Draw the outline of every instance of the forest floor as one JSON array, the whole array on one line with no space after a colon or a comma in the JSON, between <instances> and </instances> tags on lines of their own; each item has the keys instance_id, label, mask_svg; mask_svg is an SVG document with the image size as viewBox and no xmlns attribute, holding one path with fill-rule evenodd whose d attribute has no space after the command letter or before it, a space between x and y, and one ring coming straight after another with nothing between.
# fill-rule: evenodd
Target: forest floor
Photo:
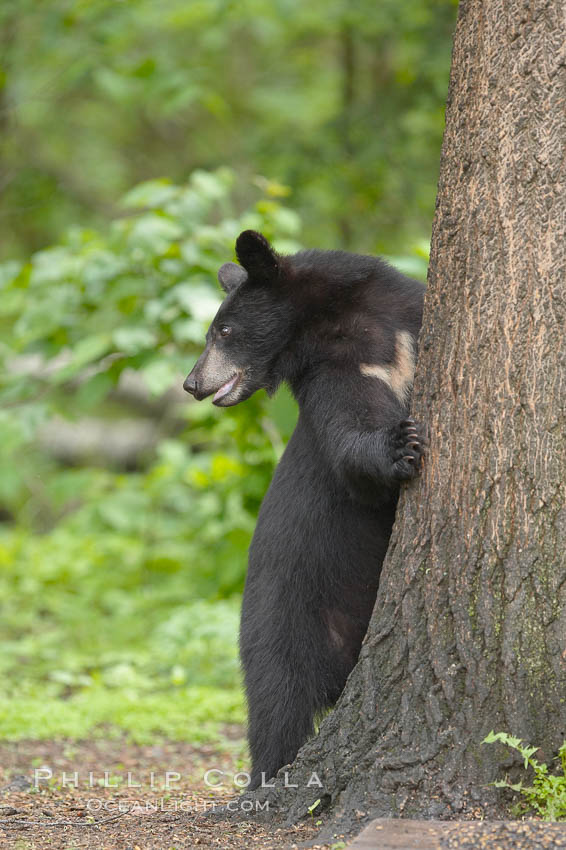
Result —
<instances>
[{"instance_id":1,"label":"forest floor","mask_svg":"<svg viewBox=\"0 0 566 850\"><path fill-rule=\"evenodd\" d=\"M242 761L243 744L241 727L226 728L223 744L199 746L168 741L146 746L128 743L126 739L97 739L82 741L23 741L15 743L0 743L0 847L12 850L76 850L95 847L100 850L181 850L188 848L244 850L289 850L305 845L327 850L331 845L316 845L316 835L319 829L315 819L290 828L275 828L273 824L253 822L226 822L205 817L204 812L236 798L233 777L244 769ZM214 788L207 784L205 777L208 770L216 771L207 778L222 782Z\"/></svg>"},{"instance_id":2,"label":"forest floor","mask_svg":"<svg viewBox=\"0 0 566 850\"><path fill-rule=\"evenodd\" d=\"M473 850L480 848L506 850L548 850L566 847L566 824L551 824L538 821L441 821L379 820L371 822L350 845L347 838L338 834L330 845L316 842L321 823L315 816L294 827L276 827L273 822L256 819L248 821L205 817L204 813L238 799L233 777L245 777L243 729L237 725L223 728L223 736L215 743L196 745L166 740L149 745L130 743L126 737L98 737L82 741L40 741L0 742L0 848L15 850L181 850L254 850L292 850L307 847L317 850L338 850L352 846L352 850Z\"/></svg>"}]
</instances>

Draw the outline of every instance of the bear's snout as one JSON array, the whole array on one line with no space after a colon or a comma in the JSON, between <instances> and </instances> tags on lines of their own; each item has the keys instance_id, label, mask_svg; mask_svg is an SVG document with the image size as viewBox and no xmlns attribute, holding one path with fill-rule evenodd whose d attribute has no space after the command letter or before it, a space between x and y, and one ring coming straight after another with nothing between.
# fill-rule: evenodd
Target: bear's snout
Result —
<instances>
[{"instance_id":1,"label":"bear's snout","mask_svg":"<svg viewBox=\"0 0 566 850\"><path fill-rule=\"evenodd\" d=\"M192 371L186 378L183 384L183 389L194 396L196 396L198 389L198 384L196 380L193 376Z\"/></svg>"}]
</instances>

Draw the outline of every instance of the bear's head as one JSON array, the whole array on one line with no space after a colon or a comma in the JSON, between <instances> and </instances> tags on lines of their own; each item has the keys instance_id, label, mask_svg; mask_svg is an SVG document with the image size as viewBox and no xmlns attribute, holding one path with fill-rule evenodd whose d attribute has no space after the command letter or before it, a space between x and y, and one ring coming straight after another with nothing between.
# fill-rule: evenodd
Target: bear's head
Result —
<instances>
[{"instance_id":1,"label":"bear's head","mask_svg":"<svg viewBox=\"0 0 566 850\"><path fill-rule=\"evenodd\" d=\"M226 296L206 334L206 347L183 384L184 389L199 401L214 394L213 404L225 407L234 405L248 398L261 387L274 392L280 380L275 364L291 337L293 325L293 310L284 290L284 260L277 255L263 235L247 229L236 240L236 254L240 264L226 263L219 270L218 277Z\"/></svg>"}]
</instances>

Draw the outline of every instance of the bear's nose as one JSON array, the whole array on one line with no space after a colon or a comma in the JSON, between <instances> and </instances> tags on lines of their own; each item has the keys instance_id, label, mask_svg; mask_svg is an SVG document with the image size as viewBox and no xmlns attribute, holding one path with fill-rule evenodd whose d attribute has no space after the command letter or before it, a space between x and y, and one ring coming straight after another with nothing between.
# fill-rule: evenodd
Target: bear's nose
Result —
<instances>
[{"instance_id":1,"label":"bear's nose","mask_svg":"<svg viewBox=\"0 0 566 850\"><path fill-rule=\"evenodd\" d=\"M196 379L190 373L185 380L183 384L183 389L189 393L195 395L197 391L198 387Z\"/></svg>"}]
</instances>

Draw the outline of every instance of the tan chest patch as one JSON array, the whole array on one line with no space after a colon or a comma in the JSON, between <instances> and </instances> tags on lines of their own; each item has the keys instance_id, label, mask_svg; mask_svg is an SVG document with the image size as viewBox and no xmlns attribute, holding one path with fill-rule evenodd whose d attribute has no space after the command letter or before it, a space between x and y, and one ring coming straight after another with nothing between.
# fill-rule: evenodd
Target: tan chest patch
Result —
<instances>
[{"instance_id":1,"label":"tan chest patch","mask_svg":"<svg viewBox=\"0 0 566 850\"><path fill-rule=\"evenodd\" d=\"M414 336L407 331L396 331L395 361L388 365L360 363L360 371L362 375L380 379L389 386L402 403L407 402L413 382L415 363Z\"/></svg>"}]
</instances>

